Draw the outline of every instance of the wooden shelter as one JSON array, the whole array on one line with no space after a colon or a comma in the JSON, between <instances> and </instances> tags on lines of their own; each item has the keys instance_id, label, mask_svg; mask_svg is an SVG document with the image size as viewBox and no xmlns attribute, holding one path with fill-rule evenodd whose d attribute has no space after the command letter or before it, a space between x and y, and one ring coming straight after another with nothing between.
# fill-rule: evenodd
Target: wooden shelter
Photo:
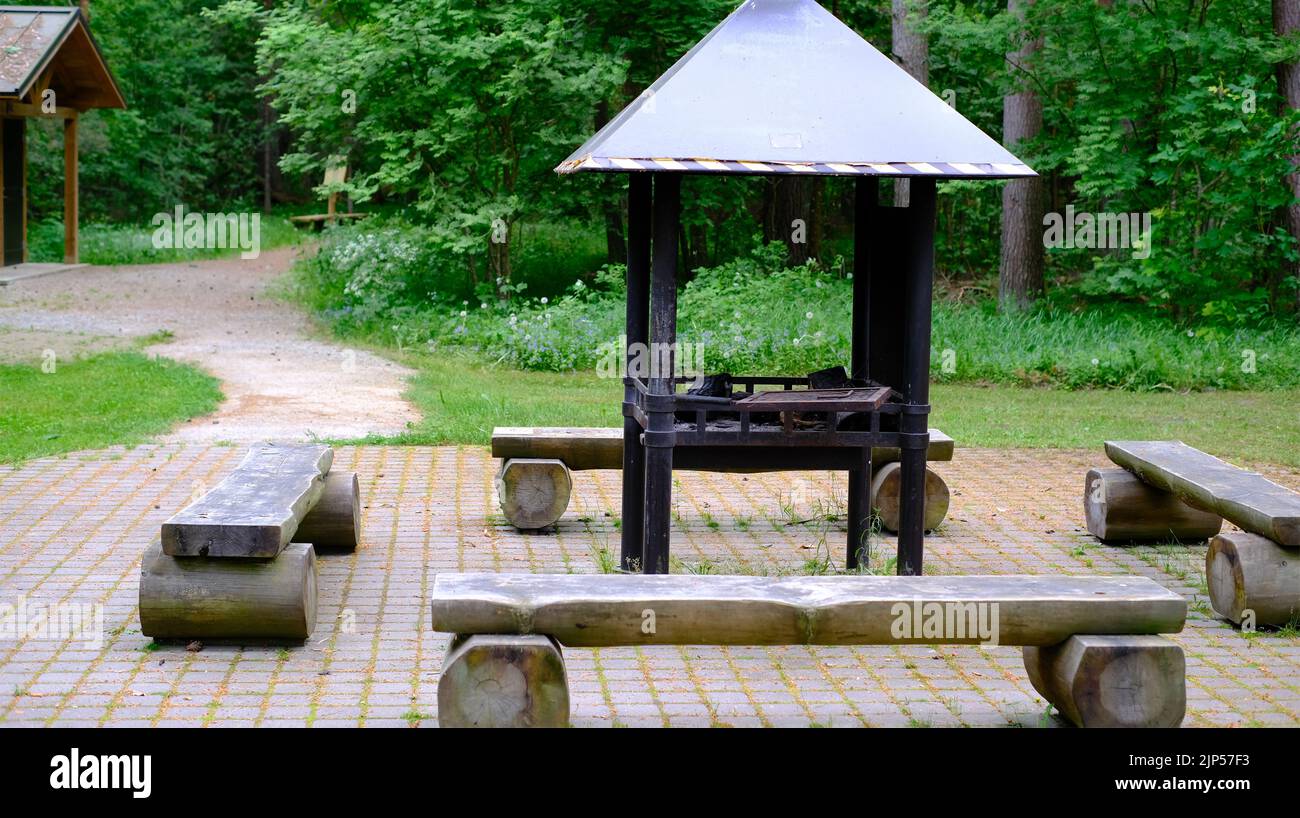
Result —
<instances>
[{"instance_id":1,"label":"wooden shelter","mask_svg":"<svg viewBox=\"0 0 1300 818\"><path fill-rule=\"evenodd\" d=\"M125 102L88 28L85 10L74 7L0 6L0 181L4 201L0 211L0 266L20 264L27 260L27 215L26 124L30 118L58 118L64 121L65 215L65 263L78 262L78 121L81 114L93 108L126 108Z\"/></svg>"},{"instance_id":2,"label":"wooden shelter","mask_svg":"<svg viewBox=\"0 0 1300 818\"><path fill-rule=\"evenodd\" d=\"M626 570L667 573L674 450L694 449L687 458L695 468L766 470L843 470L849 474L847 567L856 568L868 543L873 446L899 449L901 476L897 571L919 575L923 569L924 487L928 442L931 313L936 181L946 179L983 180L1033 177L1035 172L812 0L747 0L616 117L556 168L558 173L613 172L629 174L628 280L626 329L629 353L624 396L622 563ZM683 178L695 175L847 176L855 179L853 313L847 376L825 389L812 377L728 376L721 396L684 393L672 359L676 344L678 233ZM881 176L910 180L908 207L881 207L877 189ZM668 365L657 372L635 373L632 348L667 348Z\"/></svg>"}]
</instances>

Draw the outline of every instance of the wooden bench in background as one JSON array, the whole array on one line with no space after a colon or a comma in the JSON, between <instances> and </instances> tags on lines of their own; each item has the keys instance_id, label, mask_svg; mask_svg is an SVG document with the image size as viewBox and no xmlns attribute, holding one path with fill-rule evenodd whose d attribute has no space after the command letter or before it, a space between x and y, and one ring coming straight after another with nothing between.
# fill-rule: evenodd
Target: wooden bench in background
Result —
<instances>
[{"instance_id":1,"label":"wooden bench in background","mask_svg":"<svg viewBox=\"0 0 1300 818\"><path fill-rule=\"evenodd\" d=\"M355 472L330 472L334 452L327 446L289 446L259 444L252 447L238 468L212 489L163 524L160 538L144 551L139 591L139 610L143 635L159 639L303 640L309 636L317 620L316 551L352 552L360 539L359 487Z\"/></svg>"},{"instance_id":2,"label":"wooden bench in background","mask_svg":"<svg viewBox=\"0 0 1300 818\"><path fill-rule=\"evenodd\" d=\"M997 644L1023 646L1023 659L1032 685L1070 721L1079 726L1177 726L1185 715L1185 663L1182 648L1160 636L1182 630L1187 601L1146 577L920 576L752 577L748 576L439 574L432 588L433 630L452 634L439 683L439 721L442 726L567 726L569 717L569 695L561 647L676 645L833 645L974 644L986 641L975 622L996 623ZM938 610L946 621L943 633L900 631L901 618L931 617Z\"/></svg>"},{"instance_id":3,"label":"wooden bench in background","mask_svg":"<svg viewBox=\"0 0 1300 818\"><path fill-rule=\"evenodd\" d=\"M1236 624L1286 625L1300 618L1300 494L1178 441L1126 441L1105 443L1106 455L1122 469L1091 469L1086 477L1084 503L1088 531L1106 542L1195 541L1210 540L1205 565L1211 604L1216 612ZM1220 533L1225 519L1244 531Z\"/></svg>"},{"instance_id":4,"label":"wooden bench in background","mask_svg":"<svg viewBox=\"0 0 1300 818\"><path fill-rule=\"evenodd\" d=\"M327 212L323 214L299 215L290 217L290 222L297 226L308 226L315 230L319 230L326 225L332 226L340 220L358 219L365 218L368 214L353 212L337 213L337 202L339 194L336 188L327 194ZM327 168L324 177L323 186L335 188L343 184L347 179L348 169L346 164L339 164Z\"/></svg>"},{"instance_id":5,"label":"wooden bench in background","mask_svg":"<svg viewBox=\"0 0 1300 818\"><path fill-rule=\"evenodd\" d=\"M496 427L492 436L492 455L502 461L497 480L498 494L504 516L513 527L524 530L543 529L556 523L568 507L572 489L571 471L622 468L623 431L619 428L546 427ZM883 528L897 531L901 479L898 448L873 448L872 506L878 510ZM925 529L934 529L944 520L950 504L949 487L935 471L926 469ZM760 463L740 468L719 468L711 458L696 459L700 453L690 447L679 447L674 454L674 469L753 473L773 470ZM940 431L931 429L927 461L951 461L955 441Z\"/></svg>"}]
</instances>

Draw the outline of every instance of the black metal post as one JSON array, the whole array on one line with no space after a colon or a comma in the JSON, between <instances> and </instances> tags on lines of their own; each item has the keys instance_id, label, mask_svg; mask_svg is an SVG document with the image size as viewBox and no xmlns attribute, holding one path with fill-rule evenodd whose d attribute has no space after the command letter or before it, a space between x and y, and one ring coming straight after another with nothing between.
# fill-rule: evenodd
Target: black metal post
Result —
<instances>
[{"instance_id":1,"label":"black metal post","mask_svg":"<svg viewBox=\"0 0 1300 818\"><path fill-rule=\"evenodd\" d=\"M669 173L655 173L654 177L653 214L653 258L651 276L650 359L652 366L649 388L651 396L648 427L645 433L645 514L642 571L649 574L668 573L669 566L673 448L675 418L671 398L675 391L674 380L676 325L676 285L681 176Z\"/></svg>"},{"instance_id":2,"label":"black metal post","mask_svg":"<svg viewBox=\"0 0 1300 818\"><path fill-rule=\"evenodd\" d=\"M640 571L642 558L645 511L645 449L642 441L640 424L629 411L636 398L636 390L631 380L633 358L639 353L644 361L648 336L648 325L652 207L652 187L650 174L633 174L629 177L628 200L627 289L624 386L622 523L620 565L624 571Z\"/></svg>"},{"instance_id":3,"label":"black metal post","mask_svg":"<svg viewBox=\"0 0 1300 818\"><path fill-rule=\"evenodd\" d=\"M865 176L857 178L855 188L852 328L851 377L855 379L869 379L868 324L870 312L871 256L870 226L876 214L879 185L878 178ZM870 503L870 486L872 478L871 449L864 446L860 467L848 471L848 523L846 569L855 570L866 553L873 510Z\"/></svg>"},{"instance_id":4,"label":"black metal post","mask_svg":"<svg viewBox=\"0 0 1300 818\"><path fill-rule=\"evenodd\" d=\"M924 542L924 489L928 440L929 384L936 186L933 179L912 177L910 205L905 211L907 228L903 237L905 253L903 379L900 390L905 400L900 422L901 442L901 479L897 571L901 575L921 575L923 568Z\"/></svg>"}]
</instances>

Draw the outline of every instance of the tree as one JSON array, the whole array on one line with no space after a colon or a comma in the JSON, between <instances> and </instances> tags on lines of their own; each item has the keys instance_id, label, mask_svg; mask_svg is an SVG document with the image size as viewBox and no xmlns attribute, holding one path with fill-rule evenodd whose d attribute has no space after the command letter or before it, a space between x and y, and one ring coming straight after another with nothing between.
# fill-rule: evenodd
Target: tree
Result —
<instances>
[{"instance_id":1,"label":"tree","mask_svg":"<svg viewBox=\"0 0 1300 818\"><path fill-rule=\"evenodd\" d=\"M1293 112L1300 109L1300 59L1293 58L1279 62L1276 73L1279 93L1288 110ZM1272 17L1274 32L1279 38L1293 39L1300 28L1300 0L1272 0ZM1285 224L1291 237L1300 243L1300 172L1292 172L1285 178L1292 200L1285 209ZM1296 310L1300 314L1300 261L1293 260L1288 264L1293 283L1296 287ZM1300 169L1300 156L1291 156L1291 162Z\"/></svg>"},{"instance_id":2,"label":"tree","mask_svg":"<svg viewBox=\"0 0 1300 818\"><path fill-rule=\"evenodd\" d=\"M1043 185L1040 178L1009 180L1003 190L1002 238L999 272L999 307L1004 310L1022 309L1032 304L1044 292L1044 265L1043 224L1044 208ZM1021 33L1019 49L1006 55L1011 71L1016 74L1017 89L1004 96L1003 143L1015 152L1020 145L1038 137L1043 127L1043 106L1038 94L1026 80L1026 73L1036 54L1042 47L1042 39ZM1008 13L1023 20L1025 9L1034 0L1008 0Z\"/></svg>"},{"instance_id":3,"label":"tree","mask_svg":"<svg viewBox=\"0 0 1300 818\"><path fill-rule=\"evenodd\" d=\"M892 30L892 51L895 61L914 78L924 85L929 85L929 51L928 38L922 27L928 14L928 0L892 0L891 18ZM896 179L894 183L894 206L906 207L910 200L910 183L905 179Z\"/></svg>"},{"instance_id":4,"label":"tree","mask_svg":"<svg viewBox=\"0 0 1300 818\"><path fill-rule=\"evenodd\" d=\"M597 101L608 98L624 74L619 60L582 45L578 11L558 0L508 4L454 0L409 0L398 3L335 7L296 4L272 12L259 45L258 60L284 124L296 130L296 149L281 160L283 168L319 171L332 155L344 155L356 170L348 190L359 201L382 197L408 205L408 216L425 223L440 249L463 264L473 284L489 281L505 296L512 279L511 250L520 222L557 215L553 169L587 134Z\"/></svg>"}]
</instances>

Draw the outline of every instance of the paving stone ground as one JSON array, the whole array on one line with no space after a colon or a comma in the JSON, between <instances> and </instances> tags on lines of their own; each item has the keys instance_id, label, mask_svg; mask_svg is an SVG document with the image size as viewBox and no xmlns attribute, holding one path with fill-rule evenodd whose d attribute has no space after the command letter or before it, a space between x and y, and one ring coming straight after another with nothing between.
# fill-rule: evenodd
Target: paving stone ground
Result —
<instances>
[{"instance_id":1,"label":"paving stone ground","mask_svg":"<svg viewBox=\"0 0 1300 818\"><path fill-rule=\"evenodd\" d=\"M446 636L430 631L426 598L438 571L597 572L617 559L618 472L578 472L573 503L554 535L522 535L505 524L495 503L492 458L480 447L357 447L338 450L334 467L359 471L363 493L365 542L356 554L321 558L319 621L312 639L299 648L156 645L140 634L136 605L140 554L166 518L231 470L243 455L239 446L169 444L51 458L0 470L0 605L75 603L103 606L103 641L0 636L0 726L433 726L437 716L436 688ZM566 651L576 726L1059 726L1025 677L1017 647L662 647ZM1189 625L1173 639L1185 648L1188 668L1188 726L1300 725L1300 637L1240 633L1214 618L1205 597L1202 545L1119 549L1098 544L1082 528L1081 494L1084 471L1105 459L1099 452L959 449L954 462L935 465L955 492L949 520L927 542L927 573L1141 574L1188 597ZM844 476L820 474L732 475L677 473L674 543L675 570L724 573L803 573L839 567L843 548L843 511ZM1278 482L1300 490L1300 471L1258 467ZM893 550L893 538L881 538L874 552L877 567Z\"/></svg>"}]
</instances>

